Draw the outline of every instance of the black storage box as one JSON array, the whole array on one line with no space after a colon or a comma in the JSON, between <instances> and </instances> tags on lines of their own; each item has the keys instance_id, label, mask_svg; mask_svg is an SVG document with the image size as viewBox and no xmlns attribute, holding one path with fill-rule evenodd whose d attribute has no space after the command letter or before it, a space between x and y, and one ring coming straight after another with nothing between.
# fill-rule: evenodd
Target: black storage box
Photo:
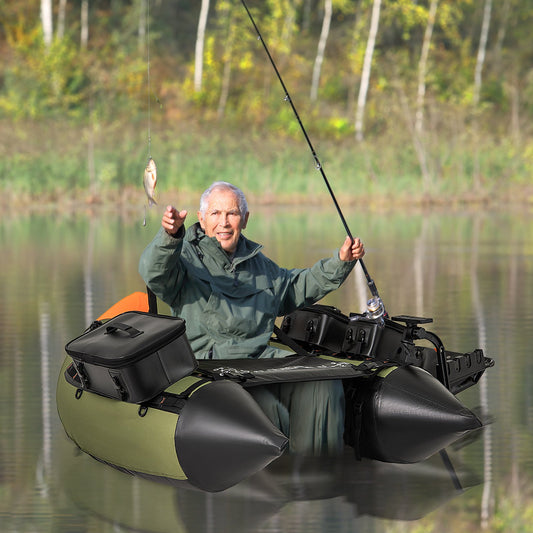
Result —
<instances>
[{"instance_id":1,"label":"black storage box","mask_svg":"<svg viewBox=\"0 0 533 533\"><path fill-rule=\"evenodd\" d=\"M312 349L317 348L334 353L341 353L364 357L374 356L382 332L375 320L368 319L359 314L356 318L350 318L343 314L337 309L331 306L316 304L315 305L302 308L284 317L281 327L281 330L295 340Z\"/></svg>"},{"instance_id":2,"label":"black storage box","mask_svg":"<svg viewBox=\"0 0 533 533\"><path fill-rule=\"evenodd\" d=\"M182 318L131 311L121 314L69 342L65 347L66 351L72 358L84 389L110 397L133 403L141 403L154 397L173 383L193 372L198 365L185 334L185 322Z\"/></svg>"},{"instance_id":3,"label":"black storage box","mask_svg":"<svg viewBox=\"0 0 533 533\"><path fill-rule=\"evenodd\" d=\"M404 337L405 326L389 320L385 320L382 325L378 321L359 314L352 314L348 317L335 307L318 304L299 309L290 314L285 316L280 329L290 337L312 351L314 349L356 357L370 357L386 361L397 361L405 362Z\"/></svg>"}]
</instances>

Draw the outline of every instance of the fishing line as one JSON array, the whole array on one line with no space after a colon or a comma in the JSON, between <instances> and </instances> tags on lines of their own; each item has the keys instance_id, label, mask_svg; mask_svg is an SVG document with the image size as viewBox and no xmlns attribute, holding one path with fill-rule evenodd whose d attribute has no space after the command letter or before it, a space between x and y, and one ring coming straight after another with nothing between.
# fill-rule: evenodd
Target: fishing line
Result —
<instances>
[{"instance_id":1,"label":"fishing line","mask_svg":"<svg viewBox=\"0 0 533 533\"><path fill-rule=\"evenodd\" d=\"M151 90L150 67L150 0L146 0L146 23L147 27L146 36L147 60L147 81L148 115L148 158L151 158Z\"/></svg>"},{"instance_id":2,"label":"fishing line","mask_svg":"<svg viewBox=\"0 0 533 533\"><path fill-rule=\"evenodd\" d=\"M246 0L240 0L245 9L258 37L261 42L271 64L275 72L285 94L284 98L290 105L311 151L315 164L316 169L319 170L347 234L353 243L354 239L328 180L322 165L317 155L313 145L302 122L294 104L267 46L245 1ZM383 305L375 283L370 276L362 259L359 259L359 261L371 292L372 296L379 300L380 304ZM383 306L383 313L385 311Z\"/></svg>"}]
</instances>

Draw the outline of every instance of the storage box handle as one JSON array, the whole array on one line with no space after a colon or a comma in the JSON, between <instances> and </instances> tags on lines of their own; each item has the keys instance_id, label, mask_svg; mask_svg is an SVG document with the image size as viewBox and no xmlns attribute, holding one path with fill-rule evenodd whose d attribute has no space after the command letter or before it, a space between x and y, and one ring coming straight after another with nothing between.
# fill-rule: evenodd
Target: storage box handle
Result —
<instances>
[{"instance_id":1,"label":"storage box handle","mask_svg":"<svg viewBox=\"0 0 533 533\"><path fill-rule=\"evenodd\" d=\"M106 326L106 334L114 334L119 330L128 334L130 338L133 338L143 333L143 332L129 325L120 322L116 322L111 325Z\"/></svg>"}]
</instances>

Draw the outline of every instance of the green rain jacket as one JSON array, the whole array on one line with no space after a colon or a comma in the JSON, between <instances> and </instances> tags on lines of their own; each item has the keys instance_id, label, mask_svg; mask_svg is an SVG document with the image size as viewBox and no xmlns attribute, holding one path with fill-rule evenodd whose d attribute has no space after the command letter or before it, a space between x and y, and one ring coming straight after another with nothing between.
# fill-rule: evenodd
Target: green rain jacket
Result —
<instances>
[{"instance_id":1,"label":"green rain jacket","mask_svg":"<svg viewBox=\"0 0 533 533\"><path fill-rule=\"evenodd\" d=\"M146 284L159 298L170 306L174 315L185 319L188 339L197 358L233 358L286 356L287 352L268 346L277 316L283 316L302 306L314 303L341 285L356 263L339 260L338 250L333 257L320 260L308 269L286 269L278 266L261 252L262 246L241 235L234 255L231 259L215 238L206 236L198 222L187 229L181 228L175 236L169 236L162 227L140 257L139 271Z\"/></svg>"}]
</instances>

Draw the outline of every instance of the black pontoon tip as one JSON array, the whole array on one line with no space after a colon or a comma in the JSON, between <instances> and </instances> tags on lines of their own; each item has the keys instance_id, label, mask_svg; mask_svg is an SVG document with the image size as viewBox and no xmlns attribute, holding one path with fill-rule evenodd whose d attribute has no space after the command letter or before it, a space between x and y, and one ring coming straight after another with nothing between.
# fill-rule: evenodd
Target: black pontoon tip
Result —
<instances>
[{"instance_id":1,"label":"black pontoon tip","mask_svg":"<svg viewBox=\"0 0 533 533\"><path fill-rule=\"evenodd\" d=\"M412 366L398 367L384 378L375 380L369 390L365 392L362 410L362 417L364 441L360 443L361 455L387 462L404 463L413 463L425 460L454 442L470 431L481 428L483 424L475 414L459 402L456 397L437 380L423 369Z\"/></svg>"},{"instance_id":2,"label":"black pontoon tip","mask_svg":"<svg viewBox=\"0 0 533 533\"><path fill-rule=\"evenodd\" d=\"M203 490L214 492L226 489L262 469L283 453L288 443L287 437L273 425L250 395L238 384L227 381L215 381L197 389L189 398L178 419L175 441L178 460L190 483Z\"/></svg>"}]
</instances>

